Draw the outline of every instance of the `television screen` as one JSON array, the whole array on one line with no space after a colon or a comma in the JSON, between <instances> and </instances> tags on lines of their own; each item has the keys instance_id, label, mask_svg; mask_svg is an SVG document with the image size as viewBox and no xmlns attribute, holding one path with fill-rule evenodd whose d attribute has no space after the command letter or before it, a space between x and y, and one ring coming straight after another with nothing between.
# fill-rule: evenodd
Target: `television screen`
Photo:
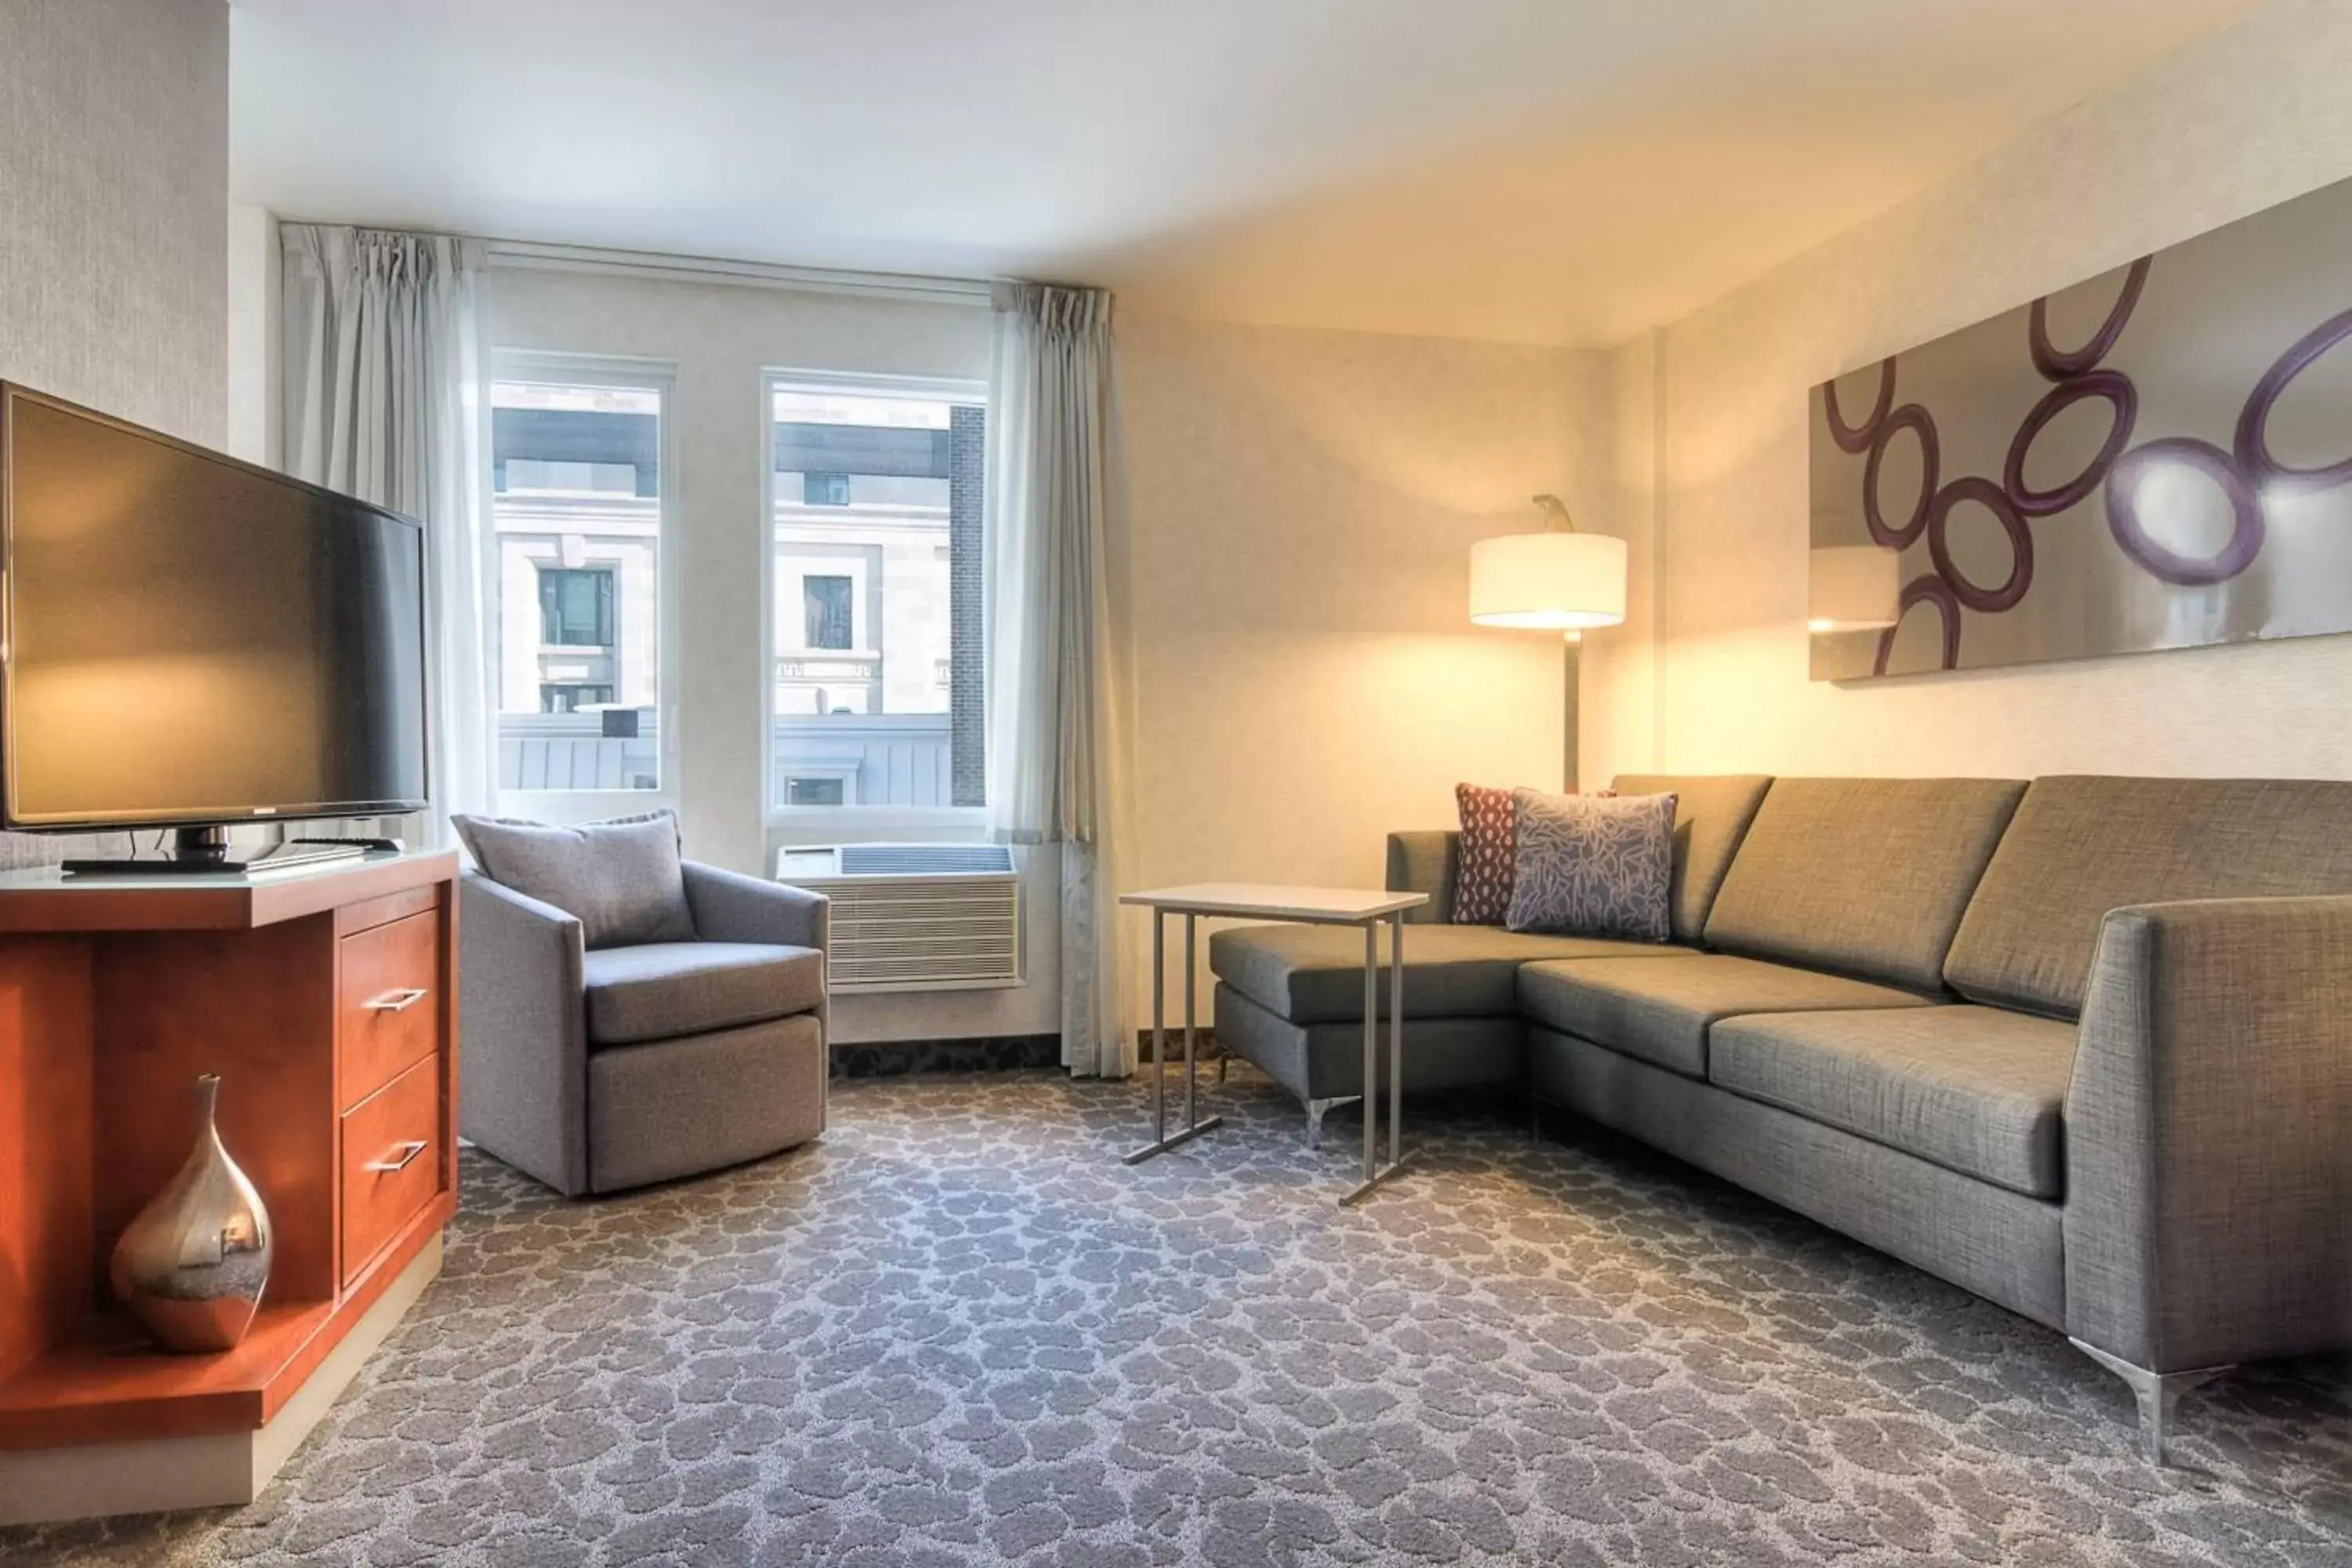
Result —
<instances>
[{"instance_id":1,"label":"television screen","mask_svg":"<svg viewBox=\"0 0 2352 1568\"><path fill-rule=\"evenodd\" d=\"M5 688L0 689L6 824L16 828L195 825L254 818L372 815L423 808L426 789L422 528L403 516L16 388L0 389L0 536L5 536Z\"/></svg>"}]
</instances>

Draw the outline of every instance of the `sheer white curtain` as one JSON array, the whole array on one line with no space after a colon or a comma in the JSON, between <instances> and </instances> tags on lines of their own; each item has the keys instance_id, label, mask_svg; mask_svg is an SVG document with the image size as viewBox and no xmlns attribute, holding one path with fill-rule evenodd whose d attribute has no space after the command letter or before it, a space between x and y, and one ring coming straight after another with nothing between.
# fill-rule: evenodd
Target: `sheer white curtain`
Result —
<instances>
[{"instance_id":1,"label":"sheer white curtain","mask_svg":"<svg viewBox=\"0 0 2352 1568\"><path fill-rule=\"evenodd\" d=\"M429 740L432 839L447 843L450 813L488 811L494 804L494 761L489 732L491 666L484 620L485 362L477 298L482 258L480 242L444 236L283 224L284 455L288 472L418 518L426 527L426 592L433 682Z\"/></svg>"},{"instance_id":2,"label":"sheer white curtain","mask_svg":"<svg viewBox=\"0 0 2352 1568\"><path fill-rule=\"evenodd\" d=\"M1076 1076L1124 1077L1134 1069L1136 1051L1126 992L1135 966L1121 949L1119 910L1121 830L1129 817L1130 692L1121 574L1110 558L1118 494L1110 296L1100 290L1024 283L997 285L988 451L988 799L992 828L1002 840L1055 847L1060 865L1060 957L1063 1062Z\"/></svg>"}]
</instances>

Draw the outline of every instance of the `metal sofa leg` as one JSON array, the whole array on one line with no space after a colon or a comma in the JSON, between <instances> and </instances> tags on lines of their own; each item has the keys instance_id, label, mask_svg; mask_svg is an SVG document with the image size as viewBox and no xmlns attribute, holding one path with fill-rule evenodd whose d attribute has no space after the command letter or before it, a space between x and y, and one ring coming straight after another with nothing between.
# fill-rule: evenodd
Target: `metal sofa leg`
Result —
<instances>
[{"instance_id":1,"label":"metal sofa leg","mask_svg":"<svg viewBox=\"0 0 2352 1568\"><path fill-rule=\"evenodd\" d=\"M2166 1464L2166 1441L2178 1402L2183 1394L2232 1369L2225 1365L2161 1374L2136 1365L2070 1335L2070 1343L2101 1366L2122 1379L2133 1392L2137 1406L2140 1436L2145 1455L2151 1463L2160 1467Z\"/></svg>"},{"instance_id":2,"label":"metal sofa leg","mask_svg":"<svg viewBox=\"0 0 2352 1568\"><path fill-rule=\"evenodd\" d=\"M1325 1113L1335 1108L1361 1100L1361 1095L1307 1100L1305 1103L1307 1115L1307 1146L1310 1151L1319 1151L1321 1125Z\"/></svg>"}]
</instances>

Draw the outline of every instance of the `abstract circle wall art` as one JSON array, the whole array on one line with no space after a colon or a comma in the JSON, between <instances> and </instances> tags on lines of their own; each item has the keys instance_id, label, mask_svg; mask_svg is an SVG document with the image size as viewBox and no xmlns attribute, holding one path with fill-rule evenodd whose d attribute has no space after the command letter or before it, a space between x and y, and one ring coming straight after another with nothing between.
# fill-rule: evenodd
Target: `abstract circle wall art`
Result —
<instances>
[{"instance_id":1,"label":"abstract circle wall art","mask_svg":"<svg viewBox=\"0 0 2352 1568\"><path fill-rule=\"evenodd\" d=\"M1895 558L1878 625L1846 617L1811 635L1814 679L1861 679L2352 631L2352 182L2343 182L2076 282L1958 332L1868 362L1812 389L1810 426L1811 544L1815 552L1875 547Z\"/></svg>"}]
</instances>

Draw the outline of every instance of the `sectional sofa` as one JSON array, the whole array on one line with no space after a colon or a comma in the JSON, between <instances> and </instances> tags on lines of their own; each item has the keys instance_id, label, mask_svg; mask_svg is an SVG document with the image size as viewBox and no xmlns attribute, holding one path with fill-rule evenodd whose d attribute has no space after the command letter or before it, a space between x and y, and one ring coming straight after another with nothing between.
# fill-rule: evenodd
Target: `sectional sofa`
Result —
<instances>
[{"instance_id":1,"label":"sectional sofa","mask_svg":"<svg viewBox=\"0 0 2352 1568\"><path fill-rule=\"evenodd\" d=\"M1622 776L1618 791L1677 795L1670 944L1536 936L1449 922L1455 835L1401 833L1390 840L1390 885L1433 895L1405 942L1406 1088L1507 1084L1616 1128L2062 1332L2134 1390L2146 1451L2158 1463L2179 1394L2238 1363L2352 1346L2352 783L2087 777L2008 781ZM1227 929L1210 942L1218 1039L1288 1086L1310 1114L1360 1092L1361 943L1355 931L1288 926Z\"/></svg>"}]
</instances>

